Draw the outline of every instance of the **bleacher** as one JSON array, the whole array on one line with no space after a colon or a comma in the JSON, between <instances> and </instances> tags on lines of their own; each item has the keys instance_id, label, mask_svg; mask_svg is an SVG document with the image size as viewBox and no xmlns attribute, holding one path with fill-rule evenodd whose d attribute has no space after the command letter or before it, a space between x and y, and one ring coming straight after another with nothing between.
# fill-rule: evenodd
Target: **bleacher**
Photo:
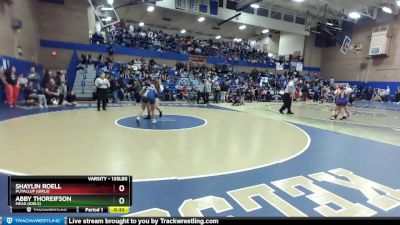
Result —
<instances>
[{"instance_id":1,"label":"bleacher","mask_svg":"<svg viewBox=\"0 0 400 225\"><path fill-rule=\"evenodd\" d=\"M94 81L96 77L96 70L94 66L95 65L86 65L82 67L84 68L83 69L77 70L76 75L74 82L73 90L78 98L81 99L91 99L93 95L94 87Z\"/></svg>"}]
</instances>

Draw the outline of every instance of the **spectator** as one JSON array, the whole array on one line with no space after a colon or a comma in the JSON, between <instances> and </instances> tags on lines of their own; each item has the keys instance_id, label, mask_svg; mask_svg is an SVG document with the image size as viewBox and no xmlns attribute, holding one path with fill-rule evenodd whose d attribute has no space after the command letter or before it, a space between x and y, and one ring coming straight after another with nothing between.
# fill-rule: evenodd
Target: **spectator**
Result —
<instances>
[{"instance_id":1,"label":"spectator","mask_svg":"<svg viewBox=\"0 0 400 225\"><path fill-rule=\"evenodd\" d=\"M207 78L204 83L204 102L205 104L209 104L209 99L211 91L212 90L210 81Z\"/></svg>"},{"instance_id":2,"label":"spectator","mask_svg":"<svg viewBox=\"0 0 400 225\"><path fill-rule=\"evenodd\" d=\"M126 86L124 78L121 75L116 81L117 95L121 102L122 101L123 101L125 96L124 95L125 88Z\"/></svg>"},{"instance_id":3,"label":"spectator","mask_svg":"<svg viewBox=\"0 0 400 225\"><path fill-rule=\"evenodd\" d=\"M302 101L307 101L308 99L309 92L309 88L307 84L305 83L304 82L301 90L302 94Z\"/></svg>"},{"instance_id":4,"label":"spectator","mask_svg":"<svg viewBox=\"0 0 400 225\"><path fill-rule=\"evenodd\" d=\"M16 106L18 99L20 88L18 82L18 78L16 74L16 69L13 65L10 69L5 72L5 83L7 95L7 101L10 107L10 108L14 108Z\"/></svg>"},{"instance_id":5,"label":"spectator","mask_svg":"<svg viewBox=\"0 0 400 225\"><path fill-rule=\"evenodd\" d=\"M77 98L74 92L70 90L67 93L67 95L65 99L66 105L73 106L77 105Z\"/></svg>"},{"instance_id":6,"label":"spectator","mask_svg":"<svg viewBox=\"0 0 400 225\"><path fill-rule=\"evenodd\" d=\"M214 101L215 103L219 103L221 100L221 88L218 82L215 82L215 90Z\"/></svg>"},{"instance_id":7,"label":"spectator","mask_svg":"<svg viewBox=\"0 0 400 225\"><path fill-rule=\"evenodd\" d=\"M60 105L62 103L62 99L64 98L60 92L59 88L56 84L53 78L51 78L48 83L45 87L45 94L47 101L48 104L56 105Z\"/></svg>"},{"instance_id":8,"label":"spectator","mask_svg":"<svg viewBox=\"0 0 400 225\"><path fill-rule=\"evenodd\" d=\"M64 71L61 70L57 72L57 76L55 78L56 85L59 87L61 95L65 97L66 95L67 97L67 89L66 82L65 71ZM62 102L59 104L63 104L63 100L65 99L60 99Z\"/></svg>"},{"instance_id":9,"label":"spectator","mask_svg":"<svg viewBox=\"0 0 400 225\"><path fill-rule=\"evenodd\" d=\"M2 67L0 67L0 90L1 94L0 92L1 96L0 94L1 100L0 98L1 103L3 103L5 99L3 99L3 95L4 97L3 92L4 94L3 90L5 90L5 86L6 82L5 80L4 71Z\"/></svg>"},{"instance_id":10,"label":"spectator","mask_svg":"<svg viewBox=\"0 0 400 225\"><path fill-rule=\"evenodd\" d=\"M109 80L110 84L110 92L112 96L113 101L111 102L116 103L118 102L118 95L117 84L115 78L115 76L113 75L111 75Z\"/></svg>"},{"instance_id":11,"label":"spectator","mask_svg":"<svg viewBox=\"0 0 400 225\"><path fill-rule=\"evenodd\" d=\"M200 83L197 87L197 104L199 104L200 98L202 98L205 105L205 94L204 89L205 91L205 87L204 83Z\"/></svg>"},{"instance_id":12,"label":"spectator","mask_svg":"<svg viewBox=\"0 0 400 225\"><path fill-rule=\"evenodd\" d=\"M91 39L91 43L96 44L104 44L104 37L101 35L102 34L96 31L92 36Z\"/></svg>"},{"instance_id":13,"label":"spectator","mask_svg":"<svg viewBox=\"0 0 400 225\"><path fill-rule=\"evenodd\" d=\"M35 67L31 67L30 70L30 71L27 77L28 81L32 81L34 86L38 89L40 89L40 78L39 74L35 71Z\"/></svg>"},{"instance_id":14,"label":"spectator","mask_svg":"<svg viewBox=\"0 0 400 225\"><path fill-rule=\"evenodd\" d=\"M135 99L137 103L140 103L141 98L140 94L139 94L142 88L142 85L140 81L135 79L133 88L135 95ZM160 88L162 87L160 84ZM162 88L161 91L163 90ZM165 93L164 94L165 96Z\"/></svg>"},{"instance_id":15,"label":"spectator","mask_svg":"<svg viewBox=\"0 0 400 225\"><path fill-rule=\"evenodd\" d=\"M46 70L44 76L42 80L41 87L46 87L46 86L53 77L53 74L51 70Z\"/></svg>"},{"instance_id":16,"label":"spectator","mask_svg":"<svg viewBox=\"0 0 400 225\"><path fill-rule=\"evenodd\" d=\"M197 97L197 93L195 89L193 88L192 88L189 93L187 99L188 103L191 103L196 101Z\"/></svg>"},{"instance_id":17,"label":"spectator","mask_svg":"<svg viewBox=\"0 0 400 225\"><path fill-rule=\"evenodd\" d=\"M334 86L335 80L332 76L329 81L330 81L330 86Z\"/></svg>"},{"instance_id":18,"label":"spectator","mask_svg":"<svg viewBox=\"0 0 400 225\"><path fill-rule=\"evenodd\" d=\"M221 91L221 101L223 104L226 100L226 95L229 89L229 85L225 82L222 84Z\"/></svg>"},{"instance_id":19,"label":"spectator","mask_svg":"<svg viewBox=\"0 0 400 225\"><path fill-rule=\"evenodd\" d=\"M29 81L27 86L24 91L25 95L25 99L36 99L40 108L46 108L48 107L47 102L47 100L45 96L35 85L35 83L32 79L31 81Z\"/></svg>"},{"instance_id":20,"label":"spectator","mask_svg":"<svg viewBox=\"0 0 400 225\"><path fill-rule=\"evenodd\" d=\"M386 91L385 89L382 93L382 97L383 101L388 101L389 100L390 92L390 88L391 87L387 86Z\"/></svg>"},{"instance_id":21,"label":"spectator","mask_svg":"<svg viewBox=\"0 0 400 225\"><path fill-rule=\"evenodd\" d=\"M20 74L18 77L18 83L20 87L20 90L24 90L24 89L27 85L28 81L27 78L25 78L23 74Z\"/></svg>"},{"instance_id":22,"label":"spectator","mask_svg":"<svg viewBox=\"0 0 400 225\"><path fill-rule=\"evenodd\" d=\"M1 66L0 69L0 88L3 87L4 83L5 83L4 70Z\"/></svg>"}]
</instances>

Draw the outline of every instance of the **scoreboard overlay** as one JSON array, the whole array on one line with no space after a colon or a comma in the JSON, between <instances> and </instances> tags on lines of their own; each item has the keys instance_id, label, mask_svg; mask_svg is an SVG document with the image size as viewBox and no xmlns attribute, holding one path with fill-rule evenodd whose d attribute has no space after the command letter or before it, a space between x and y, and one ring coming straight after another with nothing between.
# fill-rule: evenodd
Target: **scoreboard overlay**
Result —
<instances>
[{"instance_id":1,"label":"scoreboard overlay","mask_svg":"<svg viewBox=\"0 0 400 225\"><path fill-rule=\"evenodd\" d=\"M115 211L119 213L126 211L128 212L129 208L132 204L132 196L131 194L132 176L59 176L55 177L49 176L10 176L8 180L9 195L8 198L8 205L12 212L21 213L31 212L44 213L54 212L55 213L66 212L105 213Z\"/></svg>"}]
</instances>

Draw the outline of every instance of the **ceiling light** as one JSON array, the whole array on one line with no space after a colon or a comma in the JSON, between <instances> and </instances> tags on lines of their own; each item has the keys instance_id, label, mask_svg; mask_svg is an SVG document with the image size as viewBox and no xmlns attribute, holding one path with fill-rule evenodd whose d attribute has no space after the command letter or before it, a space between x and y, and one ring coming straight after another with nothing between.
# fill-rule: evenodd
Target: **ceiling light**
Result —
<instances>
[{"instance_id":1,"label":"ceiling light","mask_svg":"<svg viewBox=\"0 0 400 225\"><path fill-rule=\"evenodd\" d=\"M234 39L233 40L233 41L238 42L242 41L242 39L240 38L236 38Z\"/></svg>"},{"instance_id":2,"label":"ceiling light","mask_svg":"<svg viewBox=\"0 0 400 225\"><path fill-rule=\"evenodd\" d=\"M261 7L257 4L251 4L250 7L256 9L260 8Z\"/></svg>"},{"instance_id":3,"label":"ceiling light","mask_svg":"<svg viewBox=\"0 0 400 225\"><path fill-rule=\"evenodd\" d=\"M107 3L111 5L112 5L114 1L112 0L107 0Z\"/></svg>"},{"instance_id":4,"label":"ceiling light","mask_svg":"<svg viewBox=\"0 0 400 225\"><path fill-rule=\"evenodd\" d=\"M106 11L110 11L115 10L111 7L102 7L101 10Z\"/></svg>"},{"instance_id":5,"label":"ceiling light","mask_svg":"<svg viewBox=\"0 0 400 225\"><path fill-rule=\"evenodd\" d=\"M329 22L327 22L326 25L329 26L333 26L333 24Z\"/></svg>"},{"instance_id":6,"label":"ceiling light","mask_svg":"<svg viewBox=\"0 0 400 225\"><path fill-rule=\"evenodd\" d=\"M148 6L147 11L149 12L153 12L155 8L154 6Z\"/></svg>"},{"instance_id":7,"label":"ceiling light","mask_svg":"<svg viewBox=\"0 0 400 225\"><path fill-rule=\"evenodd\" d=\"M246 29L246 25L241 25L240 24L239 29L242 30Z\"/></svg>"},{"instance_id":8,"label":"ceiling light","mask_svg":"<svg viewBox=\"0 0 400 225\"><path fill-rule=\"evenodd\" d=\"M186 33L186 31L187 30L183 29L179 32L182 34Z\"/></svg>"},{"instance_id":9,"label":"ceiling light","mask_svg":"<svg viewBox=\"0 0 400 225\"><path fill-rule=\"evenodd\" d=\"M206 19L203 17L199 17L198 20L198 22L202 22Z\"/></svg>"},{"instance_id":10,"label":"ceiling light","mask_svg":"<svg viewBox=\"0 0 400 225\"><path fill-rule=\"evenodd\" d=\"M358 19L362 16L357 12L351 12L350 14L349 12L349 17L353 19Z\"/></svg>"},{"instance_id":11,"label":"ceiling light","mask_svg":"<svg viewBox=\"0 0 400 225\"><path fill-rule=\"evenodd\" d=\"M400 8L400 0L397 0L396 2L397 6L399 6Z\"/></svg>"},{"instance_id":12,"label":"ceiling light","mask_svg":"<svg viewBox=\"0 0 400 225\"><path fill-rule=\"evenodd\" d=\"M262 29L262 34L265 34L269 32L269 29L264 29L263 31Z\"/></svg>"},{"instance_id":13,"label":"ceiling light","mask_svg":"<svg viewBox=\"0 0 400 225\"><path fill-rule=\"evenodd\" d=\"M140 27L144 26L144 22L140 22L139 25Z\"/></svg>"},{"instance_id":14,"label":"ceiling light","mask_svg":"<svg viewBox=\"0 0 400 225\"><path fill-rule=\"evenodd\" d=\"M219 35L214 38L218 39L221 39L221 36Z\"/></svg>"},{"instance_id":15,"label":"ceiling light","mask_svg":"<svg viewBox=\"0 0 400 225\"><path fill-rule=\"evenodd\" d=\"M305 0L294 0L292 1L299 2L303 2Z\"/></svg>"},{"instance_id":16,"label":"ceiling light","mask_svg":"<svg viewBox=\"0 0 400 225\"><path fill-rule=\"evenodd\" d=\"M388 7L383 7L382 10L386 13L391 14L392 13L392 9Z\"/></svg>"}]
</instances>

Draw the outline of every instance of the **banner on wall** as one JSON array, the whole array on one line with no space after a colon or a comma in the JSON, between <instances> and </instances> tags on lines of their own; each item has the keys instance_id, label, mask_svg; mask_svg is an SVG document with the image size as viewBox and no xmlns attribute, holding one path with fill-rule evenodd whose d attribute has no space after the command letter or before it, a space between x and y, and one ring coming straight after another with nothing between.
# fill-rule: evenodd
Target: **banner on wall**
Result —
<instances>
[{"instance_id":1,"label":"banner on wall","mask_svg":"<svg viewBox=\"0 0 400 225\"><path fill-rule=\"evenodd\" d=\"M304 66L302 62L291 62L291 69L298 72L302 72L304 68Z\"/></svg>"}]
</instances>

